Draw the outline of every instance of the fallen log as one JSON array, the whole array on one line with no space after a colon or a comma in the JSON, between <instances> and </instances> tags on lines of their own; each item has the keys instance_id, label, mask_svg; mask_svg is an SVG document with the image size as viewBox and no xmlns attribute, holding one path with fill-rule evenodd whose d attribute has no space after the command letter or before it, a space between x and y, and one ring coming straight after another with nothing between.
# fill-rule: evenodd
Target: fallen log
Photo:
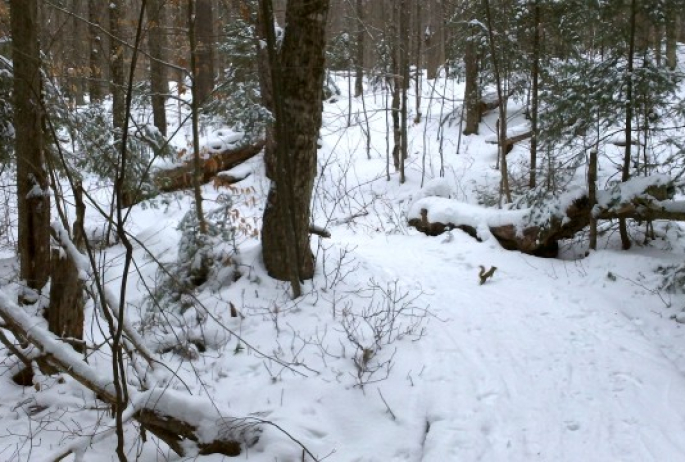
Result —
<instances>
[{"instance_id":1,"label":"fallen log","mask_svg":"<svg viewBox=\"0 0 685 462\"><path fill-rule=\"evenodd\" d=\"M650 177L635 178L615 186L611 190L597 192L597 202L592 204L585 190L573 191L529 209L513 210L495 210L459 203L453 200L437 197L429 197L418 200L412 206L408 216L409 225L428 235L438 235L450 229L460 229L478 240L485 240L493 236L506 250L518 250L524 253L544 257L557 257L560 240L571 238L588 226L593 216L598 220L609 220L621 218L648 221L659 219L685 221L685 201L672 201L675 191L671 179L663 175L655 175Z\"/></svg>"},{"instance_id":2,"label":"fallen log","mask_svg":"<svg viewBox=\"0 0 685 462\"><path fill-rule=\"evenodd\" d=\"M226 150L215 153L211 153L209 157L203 161L203 175L201 180L203 184L209 182L218 172L222 172L233 168L255 156L263 149L265 143L263 140L254 144ZM172 192L192 187L192 178L194 171L194 167L191 160L179 166L171 169L158 170L153 176L153 182L161 192Z\"/></svg>"},{"instance_id":3,"label":"fallen log","mask_svg":"<svg viewBox=\"0 0 685 462\"><path fill-rule=\"evenodd\" d=\"M207 400L186 395L168 388L155 388L147 391L129 390L129 403L124 403L132 412L131 418L135 419L148 431L167 443L171 449L180 456L188 455L190 447L195 446L200 454L210 454L215 453L231 456L240 455L242 447L256 444L262 430L253 423L244 420L228 419L220 415L215 406ZM60 339L50 332L38 321L0 291L0 315L5 325L15 336L28 342L40 350L44 360L57 370L71 377L93 392L101 399L113 407L118 405L112 379L101 371L84 362L77 352L63 344Z\"/></svg>"},{"instance_id":4,"label":"fallen log","mask_svg":"<svg viewBox=\"0 0 685 462\"><path fill-rule=\"evenodd\" d=\"M532 137L532 131L529 124L525 124L516 126L509 129L507 133L507 137L504 143L505 147L506 147L505 152L508 153L513 149L515 143L519 142ZM485 138L485 142L491 144L498 144L499 140L497 134L491 135Z\"/></svg>"},{"instance_id":5,"label":"fallen log","mask_svg":"<svg viewBox=\"0 0 685 462\"><path fill-rule=\"evenodd\" d=\"M209 153L209 157L203 160L201 184L205 184L211 181L217 174L231 169L259 154L265 145L265 141L261 140L254 144ZM160 169L152 172L152 182L158 192L173 192L191 188L193 183L194 167L192 160L188 160L182 164L168 169ZM142 191L127 191L124 195L124 207L129 207L151 197Z\"/></svg>"}]
</instances>

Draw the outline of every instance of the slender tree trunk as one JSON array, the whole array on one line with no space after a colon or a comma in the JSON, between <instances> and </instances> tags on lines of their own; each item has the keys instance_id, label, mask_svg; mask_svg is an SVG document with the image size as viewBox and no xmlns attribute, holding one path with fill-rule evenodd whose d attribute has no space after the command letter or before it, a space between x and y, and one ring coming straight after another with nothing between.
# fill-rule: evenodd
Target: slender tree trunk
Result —
<instances>
[{"instance_id":1,"label":"slender tree trunk","mask_svg":"<svg viewBox=\"0 0 685 462\"><path fill-rule=\"evenodd\" d=\"M539 86L539 79L541 47L540 33L541 27L541 21L539 0L536 0L534 7L534 25L532 74L531 103L531 128L530 157L530 165L529 188L534 189L536 186L538 140Z\"/></svg>"},{"instance_id":2,"label":"slender tree trunk","mask_svg":"<svg viewBox=\"0 0 685 462\"><path fill-rule=\"evenodd\" d=\"M152 95L152 107L154 124L165 137L167 133L167 122L165 106L166 102L166 96L169 91L169 86L167 68L163 62L165 58L164 50L166 43L164 27L165 23L165 4L164 0L148 0L148 13L149 21L148 44L150 56L150 79Z\"/></svg>"},{"instance_id":3,"label":"slender tree trunk","mask_svg":"<svg viewBox=\"0 0 685 462\"><path fill-rule=\"evenodd\" d=\"M409 85L409 11L408 0L400 0L400 21L399 25L400 35L399 49L400 53L400 57L399 61L401 73L401 121L401 148L400 171L400 184L404 183L406 179L405 174L405 162L408 156L407 123L408 114L407 107L408 96L407 92Z\"/></svg>"},{"instance_id":4,"label":"slender tree trunk","mask_svg":"<svg viewBox=\"0 0 685 462\"><path fill-rule=\"evenodd\" d=\"M590 150L588 174L588 199L591 205L596 203L597 161L597 156L598 152L596 148ZM596 251L597 241L597 221L591 213L589 236L589 248Z\"/></svg>"},{"instance_id":5,"label":"slender tree trunk","mask_svg":"<svg viewBox=\"0 0 685 462\"><path fill-rule=\"evenodd\" d=\"M479 126L481 119L480 94L478 86L479 74L479 59L474 34L470 33L466 40L465 47L464 61L465 67L465 88L464 103L466 110L466 119L463 132L466 135L477 134L479 130ZM470 32L473 26L468 25Z\"/></svg>"},{"instance_id":6,"label":"slender tree trunk","mask_svg":"<svg viewBox=\"0 0 685 462\"><path fill-rule=\"evenodd\" d=\"M43 142L40 57L38 4L37 0L11 0L10 5L13 46L14 85L13 92L15 143L15 152L17 161L18 227L18 249L20 256L20 276L26 283L29 288L40 291L47 282L50 271L50 200Z\"/></svg>"},{"instance_id":7,"label":"slender tree trunk","mask_svg":"<svg viewBox=\"0 0 685 462\"><path fill-rule=\"evenodd\" d=\"M492 18L489 0L484 0L487 21L488 33L488 40L493 63L493 68L496 84L499 103L498 139L499 155L499 159L501 163L501 172L500 195L504 196L509 204L512 200L508 175L508 166L506 157L507 153L507 146L506 142L507 136L507 102L508 98L507 93L503 88L504 84L500 64L497 53L497 48L495 38L495 34L493 29L494 25Z\"/></svg>"},{"instance_id":8,"label":"slender tree trunk","mask_svg":"<svg viewBox=\"0 0 685 462\"><path fill-rule=\"evenodd\" d=\"M195 23L202 26L196 29L196 67L195 71L197 76L196 84L198 88L198 103L201 105L205 104L211 96L214 86L214 51L216 39L214 33L214 21L212 4L211 0L192 0L196 2L195 17Z\"/></svg>"},{"instance_id":9,"label":"slender tree trunk","mask_svg":"<svg viewBox=\"0 0 685 462\"><path fill-rule=\"evenodd\" d=\"M70 51L72 52L67 56L68 60L68 75L70 90L69 92L73 99L74 104L80 106L85 103L83 83L83 69L85 66L83 60L84 51L83 46L84 39L83 35L83 23L79 16L81 15L80 6L80 0L72 0L71 10L76 14L70 18L71 24Z\"/></svg>"},{"instance_id":10,"label":"slender tree trunk","mask_svg":"<svg viewBox=\"0 0 685 462\"><path fill-rule=\"evenodd\" d=\"M426 61L427 79L430 80L437 78L437 70L439 65L436 58L437 54L435 53L436 41L434 37L436 34L434 29L437 21L436 17L437 5L433 2L428 2L428 17L426 29L423 37L424 45L424 52L426 56Z\"/></svg>"},{"instance_id":11,"label":"slender tree trunk","mask_svg":"<svg viewBox=\"0 0 685 462\"><path fill-rule=\"evenodd\" d=\"M123 38L123 22L124 18L122 9L123 5L121 0L110 0L109 5L109 31L111 35L110 42L110 71L111 81L110 90L112 94L112 107L113 123L115 131L115 139L121 140L122 135L121 131L124 127L125 111L125 92L124 88L125 84L124 67L124 48L121 42ZM115 149L120 152L120 146Z\"/></svg>"},{"instance_id":12,"label":"slender tree trunk","mask_svg":"<svg viewBox=\"0 0 685 462\"><path fill-rule=\"evenodd\" d=\"M200 232L204 234L208 231L203 210L203 200L201 187L203 174L199 141L199 118L200 86L198 82L199 77L198 72L199 69L198 64L196 34L196 26L198 18L195 0L188 0L188 16L190 55L191 80L191 113L193 148L193 163L194 167L193 184L193 188L197 218Z\"/></svg>"},{"instance_id":13,"label":"slender tree trunk","mask_svg":"<svg viewBox=\"0 0 685 462\"><path fill-rule=\"evenodd\" d=\"M417 124L421 122L421 97L422 75L423 66L422 59L422 45L423 41L422 36L422 11L423 3L419 0L414 0L415 4L416 44L416 74L415 87L416 109L416 114L414 119L414 123Z\"/></svg>"},{"instance_id":14,"label":"slender tree trunk","mask_svg":"<svg viewBox=\"0 0 685 462\"><path fill-rule=\"evenodd\" d=\"M273 83L269 58L269 50L265 47L261 45L267 41L266 32L266 27L273 27L273 18L270 19L271 24L263 17L264 13L262 8L258 8L257 21L255 31L255 46L257 53L257 65L259 80L261 100L263 106L273 114L275 113L273 97ZM265 129L265 140L264 159L266 176L273 181L276 177L275 136L275 128L272 123L268 123ZM248 6L244 5L240 8L244 13L243 19L247 20L249 16Z\"/></svg>"},{"instance_id":15,"label":"slender tree trunk","mask_svg":"<svg viewBox=\"0 0 685 462\"><path fill-rule=\"evenodd\" d=\"M263 257L266 268L271 276L283 280L292 280L292 266L300 280L311 279L314 273L314 260L309 241L310 206L317 164L317 144L322 115L322 89L325 67L324 59L325 28L329 4L329 0L289 0L286 11L285 34L282 46L280 62L288 68L288 72L278 72L273 66L275 60L271 58L276 119L278 174L270 189L264 214L262 233ZM294 296L298 296L299 285L293 284ZM294 239L286 238L289 229ZM276 51L269 47L272 58Z\"/></svg>"},{"instance_id":16,"label":"slender tree trunk","mask_svg":"<svg viewBox=\"0 0 685 462\"><path fill-rule=\"evenodd\" d=\"M364 23L364 7L363 0L356 0L356 34L357 38L356 43L355 74L355 91L354 93L355 97L361 96L363 92L363 77L364 55L365 36Z\"/></svg>"},{"instance_id":17,"label":"slender tree trunk","mask_svg":"<svg viewBox=\"0 0 685 462\"><path fill-rule=\"evenodd\" d=\"M629 49L627 59L627 71L625 87L626 89L626 109L625 132L625 141L626 139L622 171L621 180L625 182L630 178L630 164L632 156L631 148L632 148L633 96L633 87L632 76L634 68L634 57L636 41L637 17L637 0L631 0ZM622 218L619 221L619 230L623 249L626 250L631 247L631 242L627 230L626 219Z\"/></svg>"},{"instance_id":18,"label":"slender tree trunk","mask_svg":"<svg viewBox=\"0 0 685 462\"><path fill-rule=\"evenodd\" d=\"M399 172L401 163L401 148L402 140L401 131L400 112L401 92L402 82L401 82L399 57L400 53L399 47L398 28L396 25L399 21L398 4L391 4L392 12L392 19L388 28L391 57L392 91L392 95L391 110L393 126L393 136L394 144L392 153L395 170Z\"/></svg>"},{"instance_id":19,"label":"slender tree trunk","mask_svg":"<svg viewBox=\"0 0 685 462\"><path fill-rule=\"evenodd\" d=\"M677 64L676 54L677 48L677 33L678 17L679 15L672 6L667 13L665 30L666 40L666 59L667 65L670 69L674 70Z\"/></svg>"},{"instance_id":20,"label":"slender tree trunk","mask_svg":"<svg viewBox=\"0 0 685 462\"><path fill-rule=\"evenodd\" d=\"M89 70L90 72L88 89L91 103L101 101L103 96L102 75L102 68L103 64L102 55L103 50L101 32L98 28L101 22L100 17L100 12L96 2L92 1L87 2L89 24L88 28L89 40L88 38L89 48Z\"/></svg>"}]
</instances>

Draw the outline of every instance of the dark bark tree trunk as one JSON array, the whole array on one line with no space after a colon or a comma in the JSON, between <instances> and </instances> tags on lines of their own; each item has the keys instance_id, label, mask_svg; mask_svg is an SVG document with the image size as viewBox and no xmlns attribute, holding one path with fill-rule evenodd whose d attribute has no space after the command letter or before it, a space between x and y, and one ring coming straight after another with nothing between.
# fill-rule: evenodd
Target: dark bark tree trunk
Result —
<instances>
[{"instance_id":1,"label":"dark bark tree trunk","mask_svg":"<svg viewBox=\"0 0 685 462\"><path fill-rule=\"evenodd\" d=\"M621 181L626 182L630 177L630 164L632 156L631 148L632 144L633 101L632 103L633 91L632 75L634 67L634 57L637 35L637 0L631 0L631 6L630 17L629 46L627 60L627 68L625 88L626 88L626 95L625 99L626 103L625 136L626 142L622 170ZM627 224L625 218L619 218L619 231L621 239L622 247L625 251L631 247L631 241L627 231Z\"/></svg>"},{"instance_id":2,"label":"dark bark tree trunk","mask_svg":"<svg viewBox=\"0 0 685 462\"><path fill-rule=\"evenodd\" d=\"M675 69L677 62L676 56L677 46L677 33L678 15L677 11L673 11L677 8L671 7L667 13L665 30L666 42L666 62L668 67L673 70Z\"/></svg>"},{"instance_id":3,"label":"dark bark tree trunk","mask_svg":"<svg viewBox=\"0 0 685 462\"><path fill-rule=\"evenodd\" d=\"M317 142L322 116L322 90L325 62L325 28L329 4L329 0L289 0L287 5L285 34L282 46L280 63L288 70L280 73L273 66L275 59L271 59L274 88L274 102L276 109L277 175L271 185L264 214L262 233L263 257L266 268L272 277L282 280L291 280L294 271L300 281L312 278L314 273L314 261L309 242L310 204L317 165ZM294 296L299 296L293 283ZM288 240L289 233L295 240ZM269 50L273 58L275 50Z\"/></svg>"},{"instance_id":4,"label":"dark bark tree trunk","mask_svg":"<svg viewBox=\"0 0 685 462\"><path fill-rule=\"evenodd\" d=\"M85 64L83 61L84 51L83 47L84 39L84 25L79 16L81 15L81 0L72 0L71 5L71 10L75 13L70 19L71 23L70 46L70 52L67 56L68 67L67 72L69 83L69 93L72 98L73 103L80 106L85 104L83 71Z\"/></svg>"},{"instance_id":5,"label":"dark bark tree trunk","mask_svg":"<svg viewBox=\"0 0 685 462\"><path fill-rule=\"evenodd\" d=\"M355 9L356 13L356 34L357 38L356 43L355 70L355 93L354 91L355 98L361 96L363 92L363 76L365 35L364 26L364 9L363 0L357 0Z\"/></svg>"},{"instance_id":6,"label":"dark bark tree trunk","mask_svg":"<svg viewBox=\"0 0 685 462\"><path fill-rule=\"evenodd\" d=\"M402 141L400 117L400 111L401 89L402 85L400 73L401 67L399 61L399 57L400 53L399 49L398 26L396 25L399 21L398 5L391 3L392 15L389 26L387 28L387 32L390 37L389 41L391 57L391 67L392 81L391 88L392 92L391 111L393 126L393 138L394 144L392 152L394 166L396 171L400 171L401 159L401 147Z\"/></svg>"},{"instance_id":7,"label":"dark bark tree trunk","mask_svg":"<svg viewBox=\"0 0 685 462\"><path fill-rule=\"evenodd\" d=\"M406 181L405 174L405 161L408 157L407 128L407 120L408 116L407 111L407 92L409 85L409 6L407 0L399 0L400 15L399 28L400 33L399 48L400 57L399 62L401 75L400 79L401 85L401 147L400 170L400 183L402 184Z\"/></svg>"},{"instance_id":8,"label":"dark bark tree trunk","mask_svg":"<svg viewBox=\"0 0 685 462\"><path fill-rule=\"evenodd\" d=\"M151 99L154 124L165 137L167 133L167 123L165 107L166 97L169 91L168 75L166 66L163 62L165 58L164 50L166 43L164 27L166 18L165 9L165 2L162 0L148 0L149 33L148 42L150 57L150 79L152 95Z\"/></svg>"},{"instance_id":9,"label":"dark bark tree trunk","mask_svg":"<svg viewBox=\"0 0 685 462\"><path fill-rule=\"evenodd\" d=\"M257 65L262 105L274 114L273 90L273 86L269 56L269 50L265 47L261 46L261 43L266 43L265 27L269 26L263 16L263 12L260 7L258 11L255 38L255 45L257 52ZM265 129L265 139L264 156L266 177L274 181L276 177L275 139L275 128L270 122ZM248 6L245 5L240 9L245 12L243 19L247 20L248 14Z\"/></svg>"},{"instance_id":10,"label":"dark bark tree trunk","mask_svg":"<svg viewBox=\"0 0 685 462\"><path fill-rule=\"evenodd\" d=\"M198 56L198 45L196 39L196 27L199 15L197 14L201 1L188 0L188 15L190 55L191 81L191 117L192 133L193 155L193 188L195 203L196 215L199 227L199 231L203 234L207 232L207 224L205 220L203 209L203 200L201 188L203 173L199 141L199 119L200 103L202 100L201 92L202 84L200 83L201 77L199 70L202 66Z\"/></svg>"},{"instance_id":11,"label":"dark bark tree trunk","mask_svg":"<svg viewBox=\"0 0 685 462\"><path fill-rule=\"evenodd\" d=\"M541 24L540 7L537 0L534 6L534 15L533 60L531 74L532 72L531 103L531 124L530 163L529 186L532 189L536 187L537 161L538 135L539 91L539 82L541 49L541 42L540 38Z\"/></svg>"},{"instance_id":12,"label":"dark bark tree trunk","mask_svg":"<svg viewBox=\"0 0 685 462\"><path fill-rule=\"evenodd\" d=\"M205 104L211 96L214 86L214 55L215 43L213 10L211 0L196 0L196 10L195 23L202 25L196 31L197 46L196 57L196 69L197 77L195 84L198 88L198 103L201 105Z\"/></svg>"},{"instance_id":13,"label":"dark bark tree trunk","mask_svg":"<svg viewBox=\"0 0 685 462\"><path fill-rule=\"evenodd\" d=\"M474 35L470 34L465 44L464 65L465 63L465 92L464 99L466 118L463 134L465 135L478 134L479 126L481 119L481 108L478 84L479 70L479 59Z\"/></svg>"},{"instance_id":14,"label":"dark bark tree trunk","mask_svg":"<svg viewBox=\"0 0 685 462\"><path fill-rule=\"evenodd\" d=\"M103 63L102 59L103 53L103 46L101 32L97 27L101 22L99 7L97 6L97 2L90 1L87 2L89 26L88 27L89 41L89 80L88 89L91 103L101 101L103 97L102 77L102 69Z\"/></svg>"},{"instance_id":15,"label":"dark bark tree trunk","mask_svg":"<svg viewBox=\"0 0 685 462\"><path fill-rule=\"evenodd\" d=\"M47 282L50 271L50 201L43 143L41 87L38 4L37 0L10 0L11 30L13 42L14 86L13 96L15 139L15 151L17 162L18 226L18 249L20 256L20 276L26 283L29 288L40 290Z\"/></svg>"},{"instance_id":16,"label":"dark bark tree trunk","mask_svg":"<svg viewBox=\"0 0 685 462\"><path fill-rule=\"evenodd\" d=\"M591 149L589 155L588 178L588 199L591 205L596 203L597 171L597 157L598 153L597 149ZM590 218L589 243L589 248L592 250L596 250L597 244L597 221L592 213Z\"/></svg>"},{"instance_id":17,"label":"dark bark tree trunk","mask_svg":"<svg viewBox=\"0 0 685 462\"><path fill-rule=\"evenodd\" d=\"M416 112L414 122L416 124L420 123L422 114L421 113L421 93L422 77L423 63L422 56L423 52L422 47L423 40L422 33L423 35L422 24L422 11L423 3L419 0L415 0L415 22L416 28L415 32L416 42L416 55L415 59L416 69L415 92L416 104Z\"/></svg>"},{"instance_id":18,"label":"dark bark tree trunk","mask_svg":"<svg viewBox=\"0 0 685 462\"><path fill-rule=\"evenodd\" d=\"M109 7L109 31L111 35L110 40L110 90L112 94L112 107L113 123L115 131L115 139L120 141L122 136L121 130L123 129L125 120L125 85L124 62L124 48L121 42L123 38L123 22L124 18L123 5L121 0L110 0ZM120 146L115 144L117 151L121 151Z\"/></svg>"}]
</instances>

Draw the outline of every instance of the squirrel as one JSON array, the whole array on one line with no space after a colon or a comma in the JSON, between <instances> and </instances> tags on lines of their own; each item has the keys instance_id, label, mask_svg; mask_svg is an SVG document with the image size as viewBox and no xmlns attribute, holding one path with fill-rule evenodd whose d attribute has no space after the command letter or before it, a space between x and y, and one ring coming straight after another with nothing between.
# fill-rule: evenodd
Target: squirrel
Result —
<instances>
[{"instance_id":1,"label":"squirrel","mask_svg":"<svg viewBox=\"0 0 685 462\"><path fill-rule=\"evenodd\" d=\"M488 270L486 271L484 266L480 265L479 264L480 272L479 270L480 285L484 284L488 279L492 277L497 269L497 267L493 266Z\"/></svg>"}]
</instances>

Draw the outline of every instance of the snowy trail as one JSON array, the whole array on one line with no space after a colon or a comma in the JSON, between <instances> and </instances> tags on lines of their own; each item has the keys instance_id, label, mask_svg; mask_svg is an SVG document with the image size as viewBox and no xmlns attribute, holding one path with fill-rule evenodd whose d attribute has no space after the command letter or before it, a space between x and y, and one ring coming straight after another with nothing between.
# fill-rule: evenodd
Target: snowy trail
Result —
<instances>
[{"instance_id":1,"label":"snowy trail","mask_svg":"<svg viewBox=\"0 0 685 462\"><path fill-rule=\"evenodd\" d=\"M583 292L577 281L560 278L541 285L542 278L524 277L532 270L519 255L490 252L500 268L495 278L482 287L477 284L477 258L488 258L483 245L478 250L470 239L457 233L453 242L446 244L439 238L413 237L417 245L410 245L401 236L357 241L359 255L390 270L404 280L415 281L434 296L428 297L432 312L447 322L432 322L429 334L420 344L425 366L421 391L427 410L428 430L421 462L456 461L647 461L685 460L685 379L655 345L651 344L611 301L596 290Z\"/></svg>"}]
</instances>

